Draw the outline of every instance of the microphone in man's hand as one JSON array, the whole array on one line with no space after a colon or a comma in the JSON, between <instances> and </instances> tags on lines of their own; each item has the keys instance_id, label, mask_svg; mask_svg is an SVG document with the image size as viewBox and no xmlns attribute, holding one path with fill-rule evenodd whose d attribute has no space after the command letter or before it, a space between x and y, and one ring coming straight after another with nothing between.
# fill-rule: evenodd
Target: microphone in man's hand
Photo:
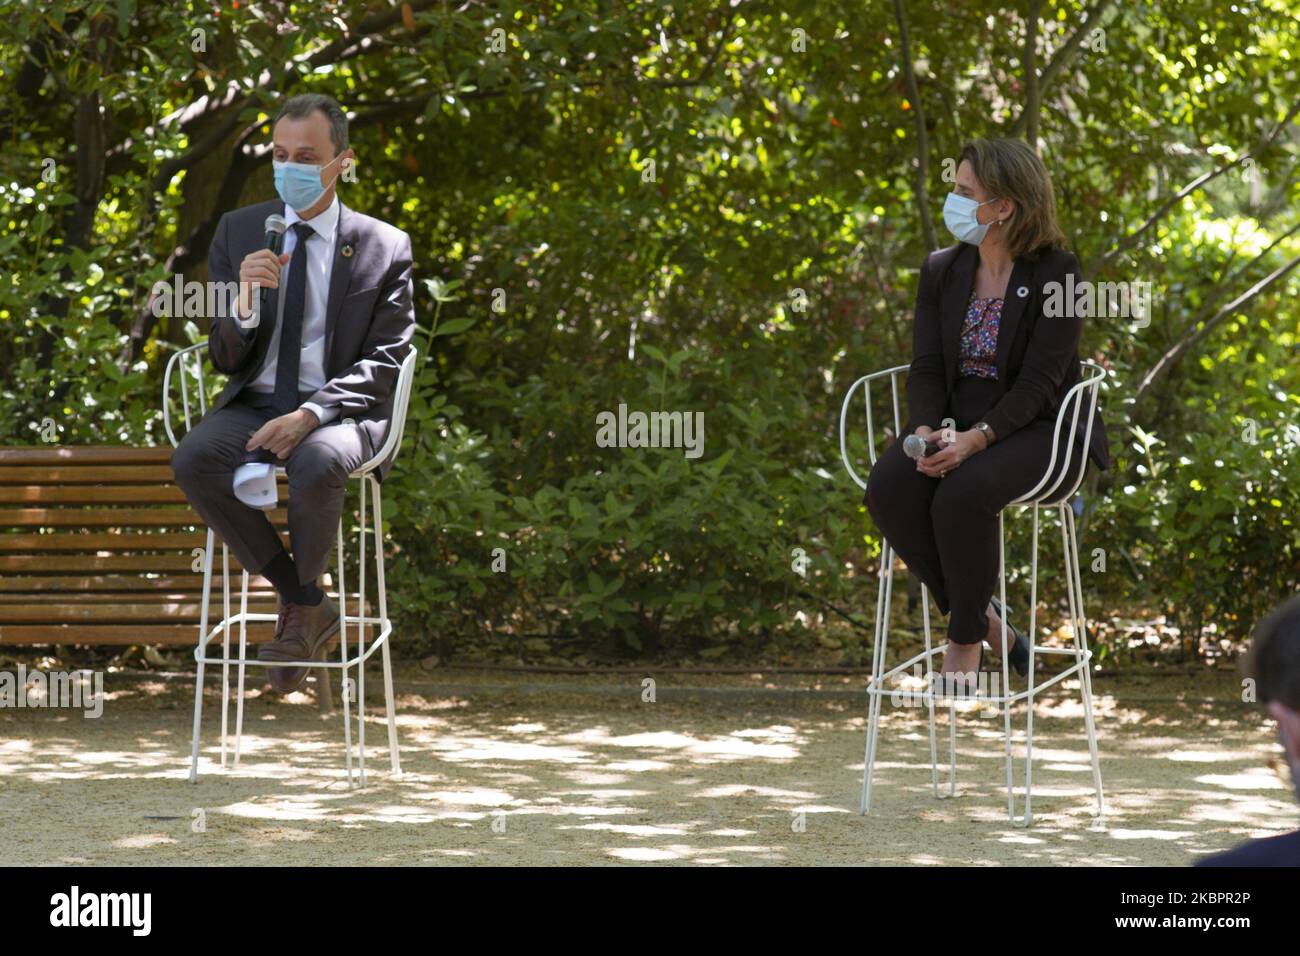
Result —
<instances>
[{"instance_id":1,"label":"microphone in man's hand","mask_svg":"<svg viewBox=\"0 0 1300 956\"><path fill-rule=\"evenodd\" d=\"M907 436L903 442L903 451L908 458L917 459L929 456L940 450L941 446L937 443L931 443L921 436L914 433Z\"/></svg>"},{"instance_id":2,"label":"microphone in man's hand","mask_svg":"<svg viewBox=\"0 0 1300 956\"><path fill-rule=\"evenodd\" d=\"M278 214L271 214L266 219L264 224L265 232L265 248L271 251L278 258L282 253L283 249L284 237L287 227L284 217ZM261 310L264 315L269 309L270 289L261 289Z\"/></svg>"}]
</instances>

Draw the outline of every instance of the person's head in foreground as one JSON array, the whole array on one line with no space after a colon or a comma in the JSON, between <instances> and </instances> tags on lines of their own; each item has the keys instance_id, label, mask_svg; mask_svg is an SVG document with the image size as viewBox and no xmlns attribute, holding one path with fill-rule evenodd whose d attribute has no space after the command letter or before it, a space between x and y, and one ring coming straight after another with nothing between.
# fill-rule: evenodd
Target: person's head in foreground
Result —
<instances>
[{"instance_id":1,"label":"person's head in foreground","mask_svg":"<svg viewBox=\"0 0 1300 956\"><path fill-rule=\"evenodd\" d=\"M1290 770L1292 784L1300 800L1300 595L1296 595L1281 604L1257 627L1249 650L1243 662L1244 673L1253 684L1259 706L1276 720L1284 757ZM1300 866L1300 829L1283 835L1249 842L1228 852L1201 861L1198 865L1225 866Z\"/></svg>"}]
</instances>

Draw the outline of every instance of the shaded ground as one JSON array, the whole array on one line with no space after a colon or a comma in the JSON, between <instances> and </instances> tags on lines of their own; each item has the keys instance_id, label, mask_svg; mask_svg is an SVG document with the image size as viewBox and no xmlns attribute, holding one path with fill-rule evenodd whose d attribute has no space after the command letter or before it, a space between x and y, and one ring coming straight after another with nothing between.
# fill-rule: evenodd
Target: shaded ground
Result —
<instances>
[{"instance_id":1,"label":"shaded ground","mask_svg":"<svg viewBox=\"0 0 1300 956\"><path fill-rule=\"evenodd\" d=\"M657 703L643 703L641 677L547 678L453 671L426 674L413 667L398 669L402 778L389 776L382 708L372 705L367 730L369 786L349 791L343 772L342 714L319 715L308 693L281 700L256 690L247 705L243 760L239 769L219 769L219 685L210 681L199 784L187 783L192 689L188 679L108 675L103 718L56 710L0 710L0 864L562 864L659 863L742 864L1173 864L1259 836L1296 828L1299 815L1271 725L1239 700L1239 685L1230 679L1095 682L1108 817L1096 827L1086 742L1078 699L1059 693L1035 708L1034 826L1028 830L1007 824L1000 717L959 716L957 800L936 800L931 794L926 712L885 706L871 815L858 815L866 708L862 678L657 677ZM1023 707L1013 714L1017 784L1023 786ZM190 829L194 810L203 810L206 832ZM946 716L940 715L940 756L946 754Z\"/></svg>"}]
</instances>

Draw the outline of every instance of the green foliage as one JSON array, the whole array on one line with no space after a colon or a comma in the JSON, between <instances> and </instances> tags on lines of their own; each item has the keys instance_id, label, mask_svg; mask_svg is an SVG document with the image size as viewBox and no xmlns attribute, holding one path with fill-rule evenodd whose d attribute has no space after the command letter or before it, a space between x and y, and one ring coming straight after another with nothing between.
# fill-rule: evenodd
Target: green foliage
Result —
<instances>
[{"instance_id":1,"label":"green foliage","mask_svg":"<svg viewBox=\"0 0 1300 956\"><path fill-rule=\"evenodd\" d=\"M879 540L838 460L837 420L843 391L859 374L908 361L916 270L927 248L916 209L917 114L923 111L929 147L926 186L932 219L950 187L944 167L968 137L1013 131L1024 101L1023 10L990 3L905 3L920 102L910 102L892 2L654 3L330 4L279 8L60 2L7 8L0 54L0 214L0 413L7 443L36 443L51 419L62 443L163 443L158 398L165 359L200 333L147 310L152 283L177 271L204 279L206 239L225 208L271 197L266 121L282 93L327 91L352 109L360 181L343 185L345 202L408 230L416 246L420 368L404 450L384 492L394 558L389 575L412 646L540 656L804 656L826 637L825 601L869 617ZM1300 99L1293 47L1297 19L1280 1L1235 7L1204 1L1106 6L1102 35L1068 46L1091 5L1057 0L1042 4L1040 148L1056 182L1061 225L1095 279L1151 281L1157 307L1146 329L1109 315L1090 320L1083 351L1114 371L1104 397L1115 467L1085 490L1084 584L1093 616L1133 605L1164 613L1191 635L1210 625L1235 638L1296 583L1300 542L1295 526L1300 384L1294 275L1288 272L1206 327L1222 306L1298 255L1295 137L1267 138ZM678 449L606 449L595 445L596 415L619 407L705 413L705 455L692 461ZM1192 343L1140 396L1139 384L1169 350ZM1008 561L1022 584L1029 559L1018 527ZM373 34L368 47L341 40L335 18ZM1165 207L1176 190L1234 162L1232 168ZM1058 592L1059 558L1043 558L1047 593ZM792 572L793 548L810 556L806 579ZM1091 571L1092 549L1105 551L1106 571ZM1258 423L1256 445L1242 440L1246 419ZM493 548L504 548L506 570L492 571Z\"/></svg>"}]
</instances>

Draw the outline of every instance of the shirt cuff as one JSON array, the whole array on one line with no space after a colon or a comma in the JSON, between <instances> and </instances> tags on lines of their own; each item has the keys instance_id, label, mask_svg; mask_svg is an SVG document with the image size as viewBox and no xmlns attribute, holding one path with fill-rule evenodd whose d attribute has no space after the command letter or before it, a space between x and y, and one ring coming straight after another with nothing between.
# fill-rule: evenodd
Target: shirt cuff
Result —
<instances>
[{"instance_id":1,"label":"shirt cuff","mask_svg":"<svg viewBox=\"0 0 1300 956\"><path fill-rule=\"evenodd\" d=\"M334 419L338 415L338 410L337 406L324 407L312 402L305 402L299 408L311 411L319 420L319 424L323 425Z\"/></svg>"},{"instance_id":2,"label":"shirt cuff","mask_svg":"<svg viewBox=\"0 0 1300 956\"><path fill-rule=\"evenodd\" d=\"M240 314L238 306L235 307L235 319L242 330L252 330L257 328L260 323L260 314L259 310L260 304L255 297L251 314L246 317Z\"/></svg>"}]
</instances>

